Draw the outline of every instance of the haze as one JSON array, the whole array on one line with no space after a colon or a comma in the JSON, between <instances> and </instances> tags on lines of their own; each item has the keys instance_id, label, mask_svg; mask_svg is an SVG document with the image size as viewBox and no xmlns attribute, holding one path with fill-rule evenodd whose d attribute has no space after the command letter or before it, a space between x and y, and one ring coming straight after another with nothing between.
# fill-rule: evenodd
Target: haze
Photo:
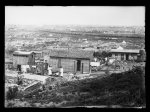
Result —
<instances>
[{"instance_id":1,"label":"haze","mask_svg":"<svg viewBox=\"0 0 150 112\"><path fill-rule=\"evenodd\" d=\"M5 24L28 25L68 25L72 24L79 25L92 25L121 26L145 26L145 7L139 6L134 7L124 6L120 7L116 6L112 7L108 6L109 7L103 6L81 6L70 6L66 7L58 6L6 6L5 9Z\"/></svg>"}]
</instances>

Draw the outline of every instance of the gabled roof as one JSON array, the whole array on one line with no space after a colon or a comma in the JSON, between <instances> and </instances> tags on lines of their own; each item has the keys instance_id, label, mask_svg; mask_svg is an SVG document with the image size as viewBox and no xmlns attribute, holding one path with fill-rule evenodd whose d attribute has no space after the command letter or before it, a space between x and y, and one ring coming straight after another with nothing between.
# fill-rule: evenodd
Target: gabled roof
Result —
<instances>
[{"instance_id":1,"label":"gabled roof","mask_svg":"<svg viewBox=\"0 0 150 112\"><path fill-rule=\"evenodd\" d=\"M16 51L12 54L15 55L31 55L29 54L33 53L35 52L31 52L21 51Z\"/></svg>"},{"instance_id":2,"label":"gabled roof","mask_svg":"<svg viewBox=\"0 0 150 112\"><path fill-rule=\"evenodd\" d=\"M88 51L82 50L71 49L67 50L51 50L50 53L50 57L56 57L71 58L79 58L82 59L80 58L85 59L92 59L93 57L93 55L94 51Z\"/></svg>"}]
</instances>

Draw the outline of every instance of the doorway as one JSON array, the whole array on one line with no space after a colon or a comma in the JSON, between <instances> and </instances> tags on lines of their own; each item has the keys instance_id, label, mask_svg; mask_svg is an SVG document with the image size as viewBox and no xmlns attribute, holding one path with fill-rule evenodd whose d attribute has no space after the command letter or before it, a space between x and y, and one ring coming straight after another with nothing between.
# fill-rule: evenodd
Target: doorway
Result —
<instances>
[{"instance_id":1,"label":"doorway","mask_svg":"<svg viewBox=\"0 0 150 112\"><path fill-rule=\"evenodd\" d=\"M129 60L129 54L126 54L126 60Z\"/></svg>"},{"instance_id":2,"label":"doorway","mask_svg":"<svg viewBox=\"0 0 150 112\"><path fill-rule=\"evenodd\" d=\"M21 71L21 65L17 65L17 70L20 71Z\"/></svg>"},{"instance_id":3,"label":"doorway","mask_svg":"<svg viewBox=\"0 0 150 112\"><path fill-rule=\"evenodd\" d=\"M81 65L81 60L77 60L77 71L80 71Z\"/></svg>"}]
</instances>

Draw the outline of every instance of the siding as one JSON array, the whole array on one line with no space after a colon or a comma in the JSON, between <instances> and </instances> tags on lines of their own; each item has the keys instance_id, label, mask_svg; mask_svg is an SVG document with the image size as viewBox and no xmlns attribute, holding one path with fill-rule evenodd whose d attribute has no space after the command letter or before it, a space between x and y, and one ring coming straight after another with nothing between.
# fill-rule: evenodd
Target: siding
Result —
<instances>
[{"instance_id":1,"label":"siding","mask_svg":"<svg viewBox=\"0 0 150 112\"><path fill-rule=\"evenodd\" d=\"M29 55L28 62L28 64L33 65L35 64L35 55L33 54L31 55Z\"/></svg>"},{"instance_id":2,"label":"siding","mask_svg":"<svg viewBox=\"0 0 150 112\"><path fill-rule=\"evenodd\" d=\"M71 59L61 59L61 65L64 69L64 72L74 72L75 71L75 67L73 66L75 66L74 61L76 64L75 60Z\"/></svg>"},{"instance_id":3,"label":"siding","mask_svg":"<svg viewBox=\"0 0 150 112\"><path fill-rule=\"evenodd\" d=\"M22 65L26 65L28 62L28 57L22 56L13 56L13 64L15 68L17 65L18 64Z\"/></svg>"},{"instance_id":4,"label":"siding","mask_svg":"<svg viewBox=\"0 0 150 112\"><path fill-rule=\"evenodd\" d=\"M89 69L90 65L89 67L90 61L88 60L82 60L81 63L83 63L83 73L89 73ZM82 67L82 64L81 65Z\"/></svg>"},{"instance_id":5,"label":"siding","mask_svg":"<svg viewBox=\"0 0 150 112\"><path fill-rule=\"evenodd\" d=\"M54 70L58 68L58 59L52 58L50 58L49 60L49 64L53 67L51 68L54 69Z\"/></svg>"},{"instance_id":6,"label":"siding","mask_svg":"<svg viewBox=\"0 0 150 112\"><path fill-rule=\"evenodd\" d=\"M58 70L59 59L60 61L60 63L64 70L64 72L72 72L72 73L76 72L77 68L77 60L75 59L69 59L55 58L50 58L49 63L51 66L52 64L52 68L55 72L55 70ZM83 73L89 73L90 61L91 60L81 60L81 68L80 73L82 70L82 62L83 64Z\"/></svg>"}]
</instances>

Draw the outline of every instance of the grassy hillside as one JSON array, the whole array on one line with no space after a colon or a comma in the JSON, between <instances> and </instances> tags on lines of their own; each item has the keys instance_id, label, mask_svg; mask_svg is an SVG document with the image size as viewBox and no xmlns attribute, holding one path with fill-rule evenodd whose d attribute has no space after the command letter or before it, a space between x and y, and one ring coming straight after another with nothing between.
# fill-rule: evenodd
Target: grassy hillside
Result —
<instances>
[{"instance_id":1,"label":"grassy hillside","mask_svg":"<svg viewBox=\"0 0 150 112\"><path fill-rule=\"evenodd\" d=\"M145 93L143 89L142 88L143 80L142 82L143 70L139 67L138 67L133 70L124 73L114 74L104 78L99 77L91 79L78 80L74 81L58 83L54 90L49 87L49 91L47 88L45 91L41 92L35 94L35 98L31 97L26 98L22 101L24 102L28 102L28 105L35 107L58 107L79 106L91 106L108 105L106 106L114 105L118 105L130 107L138 106L142 106L145 105ZM17 103L13 103L12 102L10 107L16 104ZM6 105L10 104L8 101Z\"/></svg>"}]
</instances>

